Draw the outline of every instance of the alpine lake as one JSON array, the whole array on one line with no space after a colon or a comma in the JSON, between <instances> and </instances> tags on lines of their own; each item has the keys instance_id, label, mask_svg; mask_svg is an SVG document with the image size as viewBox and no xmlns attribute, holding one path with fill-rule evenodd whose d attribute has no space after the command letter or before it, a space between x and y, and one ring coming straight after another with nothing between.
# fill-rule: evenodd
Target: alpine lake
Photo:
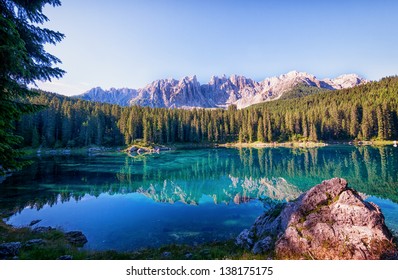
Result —
<instances>
[{"instance_id":1,"label":"alpine lake","mask_svg":"<svg viewBox=\"0 0 398 280\"><path fill-rule=\"evenodd\" d=\"M294 200L303 192L324 180L336 177L346 178L350 186L365 196L367 200L376 203L382 210L388 227L396 234L398 230L398 149L391 146L376 147L366 146L359 147L344 145L304 149L282 148L243 149L223 148L180 150L133 156L122 153L108 153L88 156L56 156L46 155L32 157L32 165L10 176L0 184L0 211L13 213L3 220L14 227L28 226L32 221L41 220L33 227L50 226L66 231L78 230L84 233L89 241L83 247L90 250L105 250L132 251L149 247L158 247L168 244L198 244L206 242L233 239L244 229L250 227L256 219L271 203Z\"/></svg>"}]
</instances>

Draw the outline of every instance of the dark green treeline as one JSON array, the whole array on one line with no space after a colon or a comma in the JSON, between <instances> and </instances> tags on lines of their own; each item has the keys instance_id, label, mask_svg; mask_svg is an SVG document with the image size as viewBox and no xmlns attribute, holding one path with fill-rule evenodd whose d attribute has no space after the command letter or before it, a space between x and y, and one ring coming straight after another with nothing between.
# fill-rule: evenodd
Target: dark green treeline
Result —
<instances>
[{"instance_id":1,"label":"dark green treeline","mask_svg":"<svg viewBox=\"0 0 398 280\"><path fill-rule=\"evenodd\" d=\"M123 107L115 105L96 103L45 93L31 99L34 103L47 105L49 109L33 114L24 116L17 124L17 133L25 138L24 146L65 147L76 147L92 145L118 146L130 144L139 139L147 143L157 143L161 144L190 142L197 143L252 142L258 141L263 142L308 140L312 141L347 140L367 140L376 139L385 140L398 138L398 77L389 77L377 82L373 82L350 89L317 93L308 96L259 104L239 111L232 105L227 110L217 109L196 109L188 110L141 107L137 106Z\"/></svg>"}]
</instances>

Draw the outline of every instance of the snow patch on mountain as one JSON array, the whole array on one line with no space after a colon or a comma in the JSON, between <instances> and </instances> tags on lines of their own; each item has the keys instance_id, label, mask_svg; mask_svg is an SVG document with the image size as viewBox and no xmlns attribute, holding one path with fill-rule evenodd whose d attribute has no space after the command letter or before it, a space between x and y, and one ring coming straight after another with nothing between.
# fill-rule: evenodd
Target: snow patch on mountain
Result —
<instances>
[{"instance_id":1,"label":"snow patch on mountain","mask_svg":"<svg viewBox=\"0 0 398 280\"><path fill-rule=\"evenodd\" d=\"M198 81L196 76L189 77L185 77L180 80L170 79L163 79L152 82L145 87L137 90L124 88L120 89L112 88L108 90L104 90L100 88L94 88L76 97L87 100L110 103L125 106L137 105L144 106L164 108L190 108L194 107L207 108L225 108L234 103L239 108L244 108L254 104L279 99L283 94L299 84L304 84L308 86L333 90L349 88L369 82L355 74L345 74L333 79L328 78L324 79L319 79L314 75L303 72L291 71L291 72L278 76L267 78L262 81L258 82L244 76L232 75L229 78L224 75L220 77L213 75L208 83L201 85Z\"/></svg>"}]
</instances>

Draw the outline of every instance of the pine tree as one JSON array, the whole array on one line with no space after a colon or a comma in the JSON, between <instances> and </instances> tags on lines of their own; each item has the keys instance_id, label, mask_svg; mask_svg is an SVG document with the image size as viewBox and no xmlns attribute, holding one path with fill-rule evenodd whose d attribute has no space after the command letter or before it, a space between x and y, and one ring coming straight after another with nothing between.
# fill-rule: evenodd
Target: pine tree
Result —
<instances>
[{"instance_id":1,"label":"pine tree","mask_svg":"<svg viewBox=\"0 0 398 280\"><path fill-rule=\"evenodd\" d=\"M254 124L252 120L251 114L250 113L247 119L246 129L248 136L248 142L251 143L253 142L254 134L254 130L253 126Z\"/></svg>"},{"instance_id":2,"label":"pine tree","mask_svg":"<svg viewBox=\"0 0 398 280\"><path fill-rule=\"evenodd\" d=\"M268 114L267 116L267 129L268 127L267 136L267 140L268 142L272 142L273 140L273 130L271 124L270 116Z\"/></svg>"},{"instance_id":3,"label":"pine tree","mask_svg":"<svg viewBox=\"0 0 398 280\"><path fill-rule=\"evenodd\" d=\"M257 137L257 141L262 142L264 142L264 132L263 121L262 117L260 117L258 122Z\"/></svg>"},{"instance_id":4,"label":"pine tree","mask_svg":"<svg viewBox=\"0 0 398 280\"><path fill-rule=\"evenodd\" d=\"M42 0L30 1L0 0L0 55L1 59L0 68L0 175L10 169L16 169L21 168L24 164L19 159L21 153L15 150L14 147L20 143L22 139L14 134L14 122L20 118L22 114L34 112L42 108L42 106L35 106L25 101L27 97L34 95L34 92L30 91L27 86L38 80L47 81L53 78L60 78L64 73L64 71L52 65L61 61L44 50L44 44L48 43L55 44L63 39L63 34L39 27L39 25L49 20L42 12L44 5L49 4L56 6L60 5L60 0Z\"/></svg>"},{"instance_id":5,"label":"pine tree","mask_svg":"<svg viewBox=\"0 0 398 280\"><path fill-rule=\"evenodd\" d=\"M307 123L306 116L303 116L302 123L302 133L304 138L307 138L308 136L308 128Z\"/></svg>"},{"instance_id":6,"label":"pine tree","mask_svg":"<svg viewBox=\"0 0 398 280\"><path fill-rule=\"evenodd\" d=\"M35 148L39 147L40 143L39 135L36 125L33 129L32 134L32 147Z\"/></svg>"},{"instance_id":7,"label":"pine tree","mask_svg":"<svg viewBox=\"0 0 398 280\"><path fill-rule=\"evenodd\" d=\"M207 140L210 142L212 142L214 138L213 129L213 123L210 121L208 124L207 128L207 132L208 138Z\"/></svg>"},{"instance_id":8,"label":"pine tree","mask_svg":"<svg viewBox=\"0 0 398 280\"><path fill-rule=\"evenodd\" d=\"M370 110L369 108L364 108L363 113L362 123L361 124L362 140L369 140L371 136L371 129Z\"/></svg>"},{"instance_id":9,"label":"pine tree","mask_svg":"<svg viewBox=\"0 0 398 280\"><path fill-rule=\"evenodd\" d=\"M239 135L238 139L239 143L243 143L244 141L243 131L242 126L239 131Z\"/></svg>"},{"instance_id":10,"label":"pine tree","mask_svg":"<svg viewBox=\"0 0 398 280\"><path fill-rule=\"evenodd\" d=\"M384 119L382 110L380 106L378 106L376 110L377 123L378 129L378 133L377 137L381 140L382 140L386 139L384 123Z\"/></svg>"},{"instance_id":11,"label":"pine tree","mask_svg":"<svg viewBox=\"0 0 398 280\"><path fill-rule=\"evenodd\" d=\"M311 124L310 127L309 140L312 141L318 141L318 134L315 124Z\"/></svg>"},{"instance_id":12,"label":"pine tree","mask_svg":"<svg viewBox=\"0 0 398 280\"><path fill-rule=\"evenodd\" d=\"M356 105L351 107L350 118L350 120L349 133L351 137L357 137L359 130L359 122L358 109Z\"/></svg>"}]
</instances>

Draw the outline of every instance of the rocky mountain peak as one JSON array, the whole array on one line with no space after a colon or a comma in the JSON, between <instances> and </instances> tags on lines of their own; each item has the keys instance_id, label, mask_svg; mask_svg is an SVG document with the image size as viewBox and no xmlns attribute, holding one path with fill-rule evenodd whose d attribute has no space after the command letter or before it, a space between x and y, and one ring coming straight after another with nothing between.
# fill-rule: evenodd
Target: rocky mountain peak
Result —
<instances>
[{"instance_id":1,"label":"rocky mountain peak","mask_svg":"<svg viewBox=\"0 0 398 280\"><path fill-rule=\"evenodd\" d=\"M368 82L368 81L360 77L356 74L345 74L340 76L339 76L336 78L330 80L335 89L349 88L355 86L355 85L364 83Z\"/></svg>"},{"instance_id":2,"label":"rocky mountain peak","mask_svg":"<svg viewBox=\"0 0 398 280\"><path fill-rule=\"evenodd\" d=\"M163 79L157 80L138 90L130 89L116 89L104 90L99 87L95 88L77 97L87 100L118 104L123 106L136 105L155 107L180 108L200 107L205 108L225 108L234 103L239 108L244 108L257 103L275 100L298 84L303 84L308 86L332 90L348 88L368 82L355 74L346 74L333 79L326 79L320 80L315 76L306 72L290 71L288 73L264 79L263 81L257 82L249 78L237 75L231 75L229 78L224 75L220 77L216 76L212 76L207 84L200 84L197 79L196 75L184 77L178 81L174 79Z\"/></svg>"}]
</instances>

